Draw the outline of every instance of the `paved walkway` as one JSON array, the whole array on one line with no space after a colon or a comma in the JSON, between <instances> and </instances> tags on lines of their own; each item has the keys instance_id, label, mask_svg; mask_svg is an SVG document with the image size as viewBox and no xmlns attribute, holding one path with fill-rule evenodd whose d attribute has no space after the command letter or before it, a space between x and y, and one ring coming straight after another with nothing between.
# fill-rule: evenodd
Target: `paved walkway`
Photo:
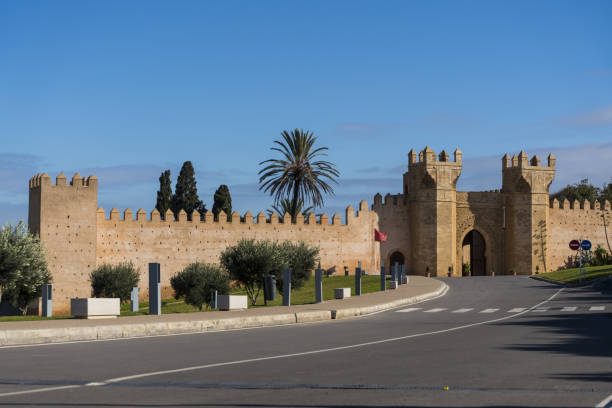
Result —
<instances>
[{"instance_id":1,"label":"paved walkway","mask_svg":"<svg viewBox=\"0 0 612 408\"><path fill-rule=\"evenodd\" d=\"M331 300L316 304L289 306L260 307L241 311L224 311L171 314L158 316L145 315L93 320L79 319L67 319L17 322L0 322L0 346L51 343L165 335L290 324L310 322L353 317L414 303L440 296L445 293L448 287L441 281L418 276L410 276L408 285L401 285L398 289L371 293L342 300Z\"/></svg>"}]
</instances>

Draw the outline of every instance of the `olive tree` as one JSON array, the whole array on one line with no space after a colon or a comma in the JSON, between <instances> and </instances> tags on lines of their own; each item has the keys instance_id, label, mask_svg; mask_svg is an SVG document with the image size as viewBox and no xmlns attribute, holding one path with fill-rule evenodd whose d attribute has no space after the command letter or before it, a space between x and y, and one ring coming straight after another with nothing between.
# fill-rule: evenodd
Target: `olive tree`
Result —
<instances>
[{"instance_id":1,"label":"olive tree","mask_svg":"<svg viewBox=\"0 0 612 408\"><path fill-rule=\"evenodd\" d=\"M174 291L174 295L176 299L184 297L186 303L202 310L204 304L207 308L211 301L211 291L215 290L220 294L229 294L229 277L226 271L222 270L219 266L197 262L189 265L170 279L171 285Z\"/></svg>"},{"instance_id":2,"label":"olive tree","mask_svg":"<svg viewBox=\"0 0 612 408\"><path fill-rule=\"evenodd\" d=\"M252 305L255 305L262 288L262 276L266 274L274 274L280 269L283 261L280 252L275 244L269 241L259 241L242 239L237 245L228 247L222 252L220 257L221 265L228 271L230 279L245 289Z\"/></svg>"},{"instance_id":3,"label":"olive tree","mask_svg":"<svg viewBox=\"0 0 612 408\"><path fill-rule=\"evenodd\" d=\"M0 229L0 299L6 300L19 309L22 313L26 314L28 306L41 295L42 285L51 282L51 276L48 270L43 247L38 236L30 233L26 225L21 221L15 226L8 224Z\"/></svg>"},{"instance_id":4,"label":"olive tree","mask_svg":"<svg viewBox=\"0 0 612 408\"><path fill-rule=\"evenodd\" d=\"M97 297L120 298L122 303L129 302L132 288L138 286L140 278L138 269L130 262L115 265L103 264L90 273L89 277L91 284L93 297Z\"/></svg>"}]
</instances>

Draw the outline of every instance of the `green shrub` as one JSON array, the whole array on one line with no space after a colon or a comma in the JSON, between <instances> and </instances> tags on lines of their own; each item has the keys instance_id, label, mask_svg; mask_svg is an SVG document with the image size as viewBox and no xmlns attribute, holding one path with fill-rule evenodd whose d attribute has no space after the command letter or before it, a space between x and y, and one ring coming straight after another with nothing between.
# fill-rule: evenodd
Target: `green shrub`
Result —
<instances>
[{"instance_id":1,"label":"green shrub","mask_svg":"<svg viewBox=\"0 0 612 408\"><path fill-rule=\"evenodd\" d=\"M598 245L594 252L594 256L593 263L594 266L600 266L607 265L609 261L608 259L609 257L607 251L600 245Z\"/></svg>"},{"instance_id":2,"label":"green shrub","mask_svg":"<svg viewBox=\"0 0 612 408\"><path fill-rule=\"evenodd\" d=\"M465 263L463 263L462 266L463 271L462 271L463 276L469 276L471 273L471 266L469 262Z\"/></svg>"},{"instance_id":3,"label":"green shrub","mask_svg":"<svg viewBox=\"0 0 612 408\"><path fill-rule=\"evenodd\" d=\"M50 283L51 279L45 258L44 252L38 236L31 234L25 224L21 220L17 226L6 225L0 229L0 298L9 302L19 309L22 313L26 315L28 305L41 296L42 284Z\"/></svg>"},{"instance_id":4,"label":"green shrub","mask_svg":"<svg viewBox=\"0 0 612 408\"><path fill-rule=\"evenodd\" d=\"M294 243L289 240L277 245L277 250L280 252L281 260L278 265L280 268L275 272L278 291L282 290L282 284L283 270L287 268L291 269L291 283L292 289L299 289L309 280L319 258L319 247L311 246L303 242Z\"/></svg>"},{"instance_id":5,"label":"green shrub","mask_svg":"<svg viewBox=\"0 0 612 408\"><path fill-rule=\"evenodd\" d=\"M197 262L189 265L182 271L178 273L169 280L175 293L175 298L184 297L186 303L202 310L204 304L208 308L211 301L211 290L217 290L219 294L229 294L229 275L219 267L214 265Z\"/></svg>"},{"instance_id":6,"label":"green shrub","mask_svg":"<svg viewBox=\"0 0 612 408\"><path fill-rule=\"evenodd\" d=\"M92 297L120 298L122 303L129 301L132 288L138 286L140 278L138 271L132 263L130 262L116 265L104 264L92 271L89 276L92 288Z\"/></svg>"},{"instance_id":7,"label":"green shrub","mask_svg":"<svg viewBox=\"0 0 612 408\"><path fill-rule=\"evenodd\" d=\"M229 278L245 289L252 305L255 305L262 288L262 275L266 274L275 273L281 269L282 261L280 253L276 245L268 241L259 241L242 239L237 245L228 247L221 253L220 259L221 265L229 272Z\"/></svg>"}]
</instances>

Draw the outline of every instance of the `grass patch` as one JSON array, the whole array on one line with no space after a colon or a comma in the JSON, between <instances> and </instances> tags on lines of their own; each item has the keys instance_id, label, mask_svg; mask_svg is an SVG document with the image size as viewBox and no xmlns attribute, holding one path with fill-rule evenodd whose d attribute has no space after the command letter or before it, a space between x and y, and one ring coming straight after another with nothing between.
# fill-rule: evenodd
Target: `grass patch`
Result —
<instances>
[{"instance_id":1,"label":"grass patch","mask_svg":"<svg viewBox=\"0 0 612 408\"><path fill-rule=\"evenodd\" d=\"M355 279L353 275L350 276L337 276L323 277L323 296L324 300L329 300L334 298L334 288L347 287L351 287L351 294L354 295L354 289ZM296 290L292 290L291 297L291 305L310 304L315 302L314 275L309 280L307 280L302 288ZM185 313L199 312L200 310L195 307L185 304L182 299L169 298L162 300L162 314ZM380 276L362 276L362 294L380 291ZM68 319L73 318L70 316L54 316L50 318L45 318L38 316L1 316L0 322L13 321L26 321ZM139 305L139 312L130 312L130 303L122 304L120 310L121 316L129 316L148 315L149 307L149 302L141 302ZM272 302L268 302L268 306L278 306L282 305L282 295L277 292L277 299ZM251 306L249 301L249 308L264 306L263 291L262 289L255 306ZM246 295L246 292L240 288L232 288L229 294L236 295ZM609 270L612 272L612 265ZM207 311L204 307L203 311Z\"/></svg>"},{"instance_id":2,"label":"grass patch","mask_svg":"<svg viewBox=\"0 0 612 408\"><path fill-rule=\"evenodd\" d=\"M603 276L612 275L612 265L603 265L605 266L600 266L580 268L574 268L545 273L536 276L559 282L573 284L571 283L587 282ZM584 274L581 273L581 269L588 271Z\"/></svg>"},{"instance_id":3,"label":"grass patch","mask_svg":"<svg viewBox=\"0 0 612 408\"><path fill-rule=\"evenodd\" d=\"M345 287L350 287L353 296L355 279L353 275L351 276L339 276L323 277L323 300L330 300L334 298L334 288ZM291 305L310 304L315 302L314 277L311 277L300 289L292 290L291 297ZM186 304L180 299L169 298L162 301L162 314L183 313L200 312L197 308ZM362 294L374 292L380 289L380 276L362 276ZM121 306L121 316L148 315L148 302L140 303L138 312L131 312L129 303ZM282 306L282 294L277 292L277 296L275 301L266 303L269 306ZM249 308L264 306L263 289L258 298L255 306L248 304ZM239 288L233 288L229 291L231 295L246 295L245 289ZM208 309L203 308L203 312Z\"/></svg>"},{"instance_id":4,"label":"grass patch","mask_svg":"<svg viewBox=\"0 0 612 408\"><path fill-rule=\"evenodd\" d=\"M334 298L334 288L347 287L351 287L351 295L355 296L355 278L353 274L350 276L337 276L323 277L322 281L323 285L323 300L330 300ZM295 305L315 303L314 275L308 280L306 281L303 287L297 290L292 290L291 295L291 304ZM374 292L380 290L380 276L367 276L362 276L362 294ZM268 302L268 306L278 306L282 305L282 294L277 292L276 300L272 302ZM264 306L263 293L263 289L257 299L257 303L254 307ZM238 288L234 288L230 293L236 295L246 295L245 290ZM253 307L249 302L249 307Z\"/></svg>"}]
</instances>

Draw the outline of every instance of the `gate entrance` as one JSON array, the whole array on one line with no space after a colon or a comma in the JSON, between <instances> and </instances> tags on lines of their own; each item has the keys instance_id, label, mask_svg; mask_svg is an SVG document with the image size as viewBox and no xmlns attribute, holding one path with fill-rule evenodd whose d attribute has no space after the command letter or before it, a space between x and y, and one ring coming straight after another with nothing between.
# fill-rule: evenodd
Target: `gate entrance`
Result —
<instances>
[{"instance_id":1,"label":"gate entrance","mask_svg":"<svg viewBox=\"0 0 612 408\"><path fill-rule=\"evenodd\" d=\"M396 251L391 254L390 260L389 271L390 274L391 268L391 267L396 265L396 261L398 265L404 265L405 261L404 255L400 252Z\"/></svg>"},{"instance_id":2,"label":"gate entrance","mask_svg":"<svg viewBox=\"0 0 612 408\"><path fill-rule=\"evenodd\" d=\"M469 268L472 276L486 276L486 260L485 251L486 247L484 237L476 230L471 230L465 237L462 244L462 250L463 258L462 262L464 266L463 271L465 276L465 265L469 263Z\"/></svg>"}]
</instances>

